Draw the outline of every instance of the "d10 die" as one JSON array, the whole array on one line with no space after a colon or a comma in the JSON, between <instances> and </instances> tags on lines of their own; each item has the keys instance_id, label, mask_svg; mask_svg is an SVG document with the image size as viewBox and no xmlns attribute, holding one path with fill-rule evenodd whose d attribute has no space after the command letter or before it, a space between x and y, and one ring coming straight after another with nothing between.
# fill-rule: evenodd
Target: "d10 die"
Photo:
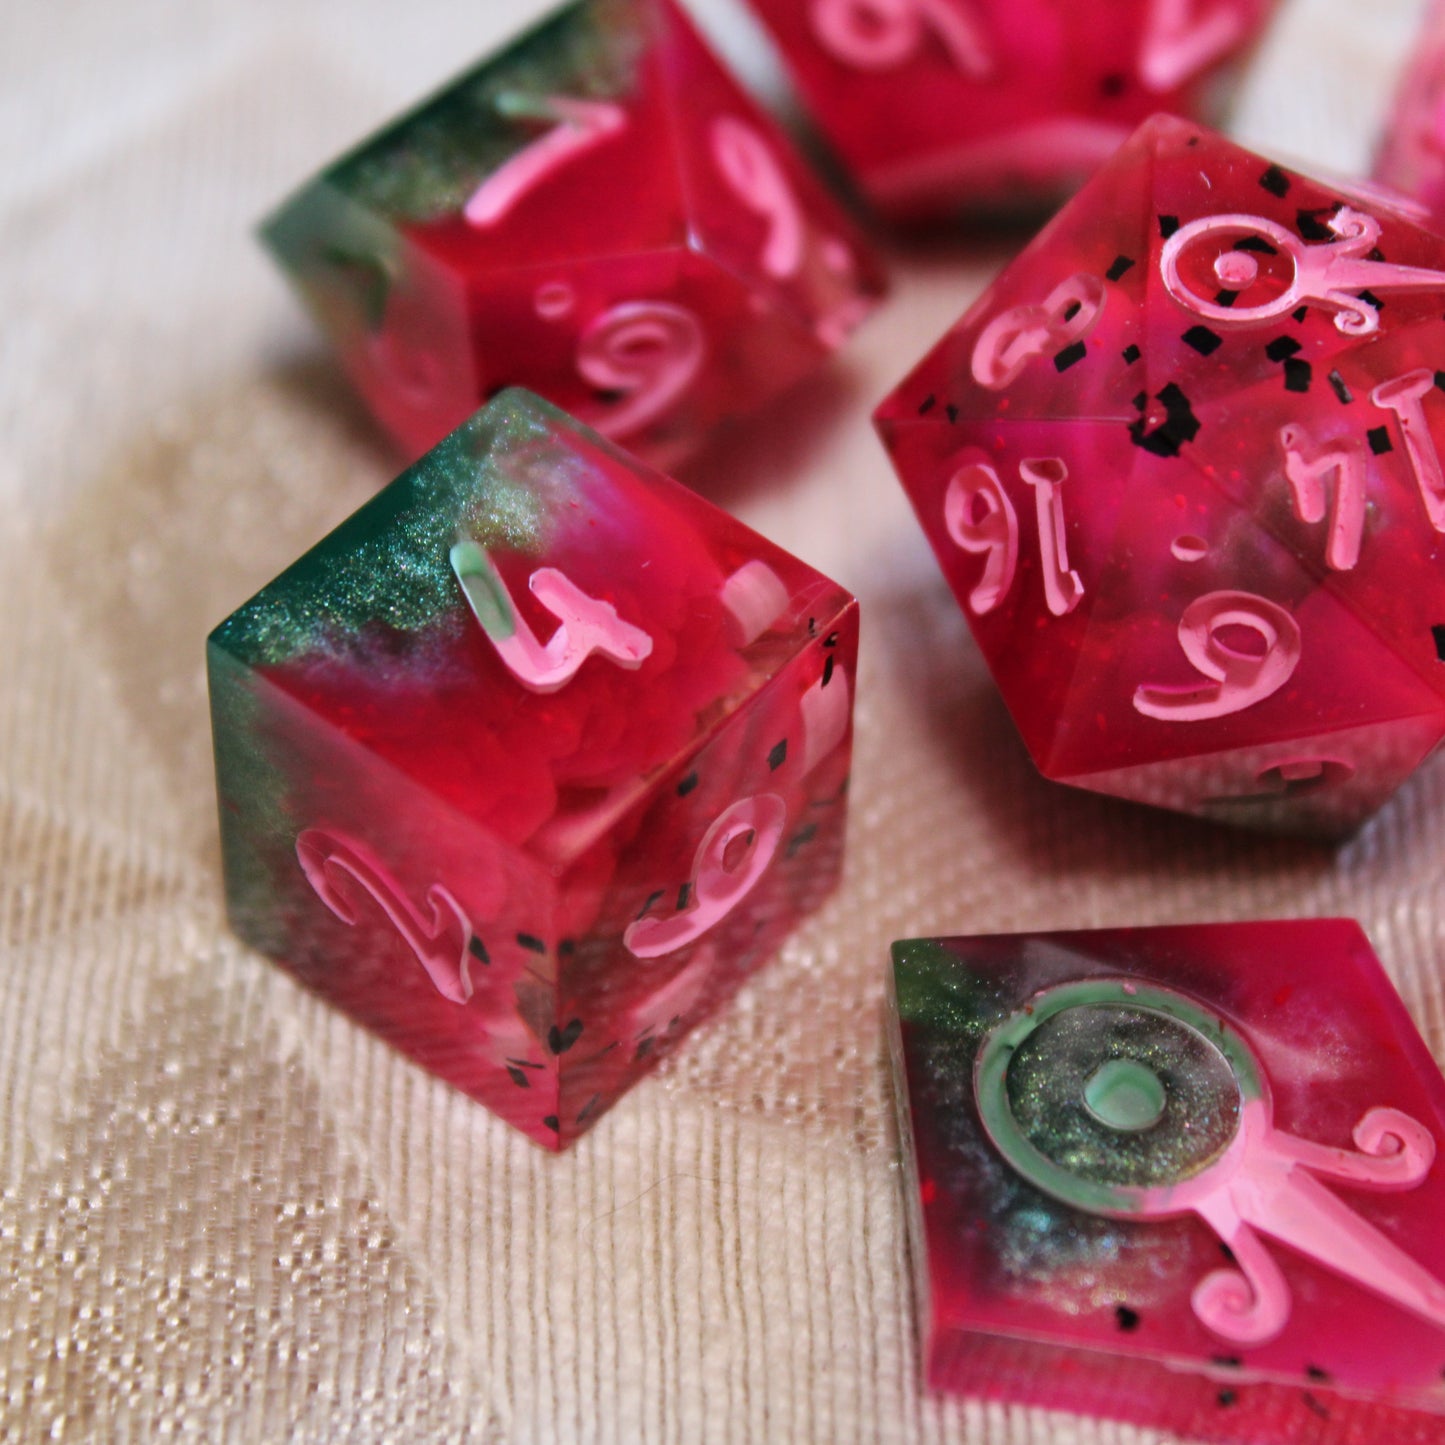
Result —
<instances>
[{"instance_id":1,"label":"d10 die","mask_svg":"<svg viewBox=\"0 0 1445 1445\"><path fill-rule=\"evenodd\" d=\"M367 1026L549 1148L565 1146L697 1021L735 989L834 886L842 857L857 605L834 583L526 393L508 392L490 404L224 622L210 638L209 661L228 903L235 930Z\"/></svg>"},{"instance_id":2,"label":"d10 die","mask_svg":"<svg viewBox=\"0 0 1445 1445\"><path fill-rule=\"evenodd\" d=\"M880 408L875 419L915 508L1035 761L1047 776L1117 795L1260 826L1338 834L1358 825L1445 735L1445 484L1436 439L1445 423L1445 244L1381 205L1363 205L1180 121L1158 117L1147 124L997 281Z\"/></svg>"},{"instance_id":3,"label":"d10 die","mask_svg":"<svg viewBox=\"0 0 1445 1445\"><path fill-rule=\"evenodd\" d=\"M1445 1237L1438 1228L1445 1181L1434 1155L1445 1140L1445 1083L1357 925L1344 919L913 940L894 944L890 1031L909 1182L928 1381L935 1387L1135 1420L1183 1437L1253 1442L1438 1441L1445 1436L1445 1415Z\"/></svg>"},{"instance_id":4,"label":"d10 die","mask_svg":"<svg viewBox=\"0 0 1445 1445\"><path fill-rule=\"evenodd\" d=\"M773 125L708 51L672 0L580 0L331 166L265 224L263 236L340 352L342 363L376 417L410 456L420 454L506 384L529 386L656 464L677 460L719 422L784 390L834 349L881 295L881 276L857 233Z\"/></svg>"},{"instance_id":5,"label":"d10 die","mask_svg":"<svg viewBox=\"0 0 1445 1445\"><path fill-rule=\"evenodd\" d=\"M903 221L1014 212L1055 204L1079 184L1156 109L1197 114L1218 87L1220 71L1259 35L1276 0L1115 0L1105 17L1096 6L1045 0L749 0L776 38L814 116L873 205Z\"/></svg>"},{"instance_id":6,"label":"d10 die","mask_svg":"<svg viewBox=\"0 0 1445 1445\"><path fill-rule=\"evenodd\" d=\"M1445 4L1434 0L1427 12L1410 61L1401 80L1373 172L1375 179L1419 200L1434 217L1437 227L1445 216Z\"/></svg>"}]
</instances>

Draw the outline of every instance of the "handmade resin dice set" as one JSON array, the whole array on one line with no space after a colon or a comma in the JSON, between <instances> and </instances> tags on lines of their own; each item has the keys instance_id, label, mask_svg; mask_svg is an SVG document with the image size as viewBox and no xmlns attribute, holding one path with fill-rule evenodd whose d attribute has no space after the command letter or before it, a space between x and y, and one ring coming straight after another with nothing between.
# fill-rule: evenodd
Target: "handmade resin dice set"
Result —
<instances>
[{"instance_id":1,"label":"handmade resin dice set","mask_svg":"<svg viewBox=\"0 0 1445 1445\"><path fill-rule=\"evenodd\" d=\"M227 897L236 931L356 1019L549 1149L563 1149L768 958L839 880L849 775L858 606L840 587L655 470L799 377L843 341L884 289L867 243L670 0L580 0L328 169L272 218L264 232L384 430L418 461L214 631L209 660ZM1188 104L1260 31L1268 0L1126 0L1106 27L1082 7L986 0L754 0L863 192L893 216L992 211L1091 179L877 410L879 433L1030 751L1047 777L1211 818L1333 836L1355 829L1445 736L1445 478L1435 440L1445 397L1445 246L1405 198L1318 184L1181 119L1154 117L1101 163L1146 110ZM1433 1161L1445 1129L1441 1076L1355 924L1317 921L923 940L895 945L890 1020L930 1384L1246 1441L1445 1440L1445 1185ZM1397 130L1437 104L1426 46Z\"/></svg>"}]
</instances>

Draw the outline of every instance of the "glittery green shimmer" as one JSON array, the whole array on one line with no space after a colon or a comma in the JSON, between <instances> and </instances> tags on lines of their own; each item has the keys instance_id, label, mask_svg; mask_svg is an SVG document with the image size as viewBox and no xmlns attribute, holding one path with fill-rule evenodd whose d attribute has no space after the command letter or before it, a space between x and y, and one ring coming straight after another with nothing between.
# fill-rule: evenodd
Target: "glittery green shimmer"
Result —
<instances>
[{"instance_id":1,"label":"glittery green shimmer","mask_svg":"<svg viewBox=\"0 0 1445 1445\"><path fill-rule=\"evenodd\" d=\"M900 1019L908 1024L955 1035L966 1041L976 1042L997 1022L1006 1016L1009 1008L1004 990L986 987L977 975L961 966L957 956L936 939L915 939L892 944L895 995Z\"/></svg>"},{"instance_id":2,"label":"glittery green shimmer","mask_svg":"<svg viewBox=\"0 0 1445 1445\"><path fill-rule=\"evenodd\" d=\"M938 939L913 939L893 944L894 991L900 1023L907 1032L920 1106L928 1111L937 1148L930 1159L941 1194L967 1200L971 1227L987 1237L989 1266L1014 1283L1030 1280L1056 1300L1075 1308L1111 1307L1123 1288L1134 1303L1148 1303L1162 1286L1181 1241L1175 1221L1159 1221L1145 1228L1102 1214L1089 1213L1041 1190L1005 1160L983 1127L975 1094L975 1064L984 1041L1016 1012L1021 994L1020 974L997 956L975 962Z\"/></svg>"},{"instance_id":3,"label":"glittery green shimmer","mask_svg":"<svg viewBox=\"0 0 1445 1445\"><path fill-rule=\"evenodd\" d=\"M425 223L459 212L479 184L545 129L519 119L538 102L554 95L580 99L624 99L634 90L638 62L649 41L648 0L582 0L552 17L365 143L327 171L323 180L378 214L395 220Z\"/></svg>"},{"instance_id":4,"label":"glittery green shimmer","mask_svg":"<svg viewBox=\"0 0 1445 1445\"><path fill-rule=\"evenodd\" d=\"M1010 1108L1025 1136L1043 1155L1072 1174L1094 1181L1139 1186L1173 1183L1193 1175L1221 1154L1237 1132L1240 1107L1239 1089L1224 1057L1205 1039L1184 1024L1150 1011L1081 1006L1046 1021L1014 1053L1006 1077ZM1143 1066L1162 1090L1163 1104L1158 1120L1142 1130L1112 1127L1088 1108L1088 1085L1102 1065L1127 1063Z\"/></svg>"},{"instance_id":5,"label":"glittery green shimmer","mask_svg":"<svg viewBox=\"0 0 1445 1445\"><path fill-rule=\"evenodd\" d=\"M385 633L410 635L414 646L428 630L441 640L453 637L469 615L450 560L451 546L465 536L480 545L540 556L547 550L547 495L575 493L587 470L587 462L563 444L556 432L574 427L562 413L524 392L512 391L498 396L220 625L212 635L212 642L251 666L277 664L302 654L374 655L383 651L377 638Z\"/></svg>"},{"instance_id":6,"label":"glittery green shimmer","mask_svg":"<svg viewBox=\"0 0 1445 1445\"><path fill-rule=\"evenodd\" d=\"M1180 1184L1206 1169L1222 1155L1239 1131L1243 1100L1260 1096L1264 1081L1246 1042L1214 1012L1179 992L1121 978L1091 978L1053 985L1024 1002L985 1039L973 1068L977 1110L994 1146L1021 1175L1060 1200L1094 1213L1126 1215L1146 1207L1148 1190ZM1103 1065L1123 1059L1142 1067L1163 1086L1166 1107L1151 1128L1122 1130L1110 1127L1087 1106L1087 1085Z\"/></svg>"}]
</instances>

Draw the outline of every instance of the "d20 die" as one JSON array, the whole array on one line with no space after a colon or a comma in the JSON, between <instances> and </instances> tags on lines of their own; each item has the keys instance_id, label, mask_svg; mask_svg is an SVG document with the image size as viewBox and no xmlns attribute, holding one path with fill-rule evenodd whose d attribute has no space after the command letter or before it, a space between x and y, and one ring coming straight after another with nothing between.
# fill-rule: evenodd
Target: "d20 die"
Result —
<instances>
[{"instance_id":1,"label":"d20 die","mask_svg":"<svg viewBox=\"0 0 1445 1445\"><path fill-rule=\"evenodd\" d=\"M860 236L772 123L714 58L672 0L579 0L329 167L266 222L262 235L338 349L343 366L380 422L411 457L423 451L505 385L527 385L657 465L678 460L722 420L782 392L836 348L882 293L881 275Z\"/></svg>"},{"instance_id":2,"label":"d20 die","mask_svg":"<svg viewBox=\"0 0 1445 1445\"><path fill-rule=\"evenodd\" d=\"M1373 170L1374 178L1422 202L1438 227L1445 218L1445 3L1433 0L1424 18L1410 61L1401 78Z\"/></svg>"},{"instance_id":3,"label":"d20 die","mask_svg":"<svg viewBox=\"0 0 1445 1445\"><path fill-rule=\"evenodd\" d=\"M532 396L515 390L496 399L215 629L209 661L228 908L235 931L365 1025L547 1147L562 1148L761 963L834 886L842 858L857 606L836 584Z\"/></svg>"},{"instance_id":4,"label":"d20 die","mask_svg":"<svg viewBox=\"0 0 1445 1445\"><path fill-rule=\"evenodd\" d=\"M919 1283L927 1379L935 1387L1145 1422L1182 1437L1254 1442L1445 1440L1445 1234L1445 1176L1433 1158L1445 1138L1445 1083L1358 926L1346 919L911 940L894 944L890 1027Z\"/></svg>"},{"instance_id":5,"label":"d20 die","mask_svg":"<svg viewBox=\"0 0 1445 1445\"><path fill-rule=\"evenodd\" d=\"M1151 113L1161 110L1198 115L1218 91L1221 74L1256 39L1276 4L1268 0L1115 0L1104 20L1096 7L1045 0L749 0L776 38L814 116L873 205L902 222L1017 212L1055 204L1082 182Z\"/></svg>"},{"instance_id":6,"label":"d20 die","mask_svg":"<svg viewBox=\"0 0 1445 1445\"><path fill-rule=\"evenodd\" d=\"M875 422L1033 758L1047 777L1194 813L1267 827L1340 835L1359 824L1445 735L1445 485L1436 440L1445 424L1445 243L1383 206L1361 204L1179 120L1152 119L1013 263L878 410Z\"/></svg>"}]
</instances>

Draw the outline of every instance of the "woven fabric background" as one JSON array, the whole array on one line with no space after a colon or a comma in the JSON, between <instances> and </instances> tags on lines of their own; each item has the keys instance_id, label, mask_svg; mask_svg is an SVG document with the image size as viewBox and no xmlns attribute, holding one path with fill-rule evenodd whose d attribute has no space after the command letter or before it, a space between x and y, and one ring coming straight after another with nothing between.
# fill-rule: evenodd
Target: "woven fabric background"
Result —
<instances>
[{"instance_id":1,"label":"woven fabric background","mask_svg":"<svg viewBox=\"0 0 1445 1445\"><path fill-rule=\"evenodd\" d=\"M844 888L743 995L565 1156L553 1159L362 1033L229 937L222 918L201 647L205 631L390 477L388 455L248 232L258 215L339 148L543 11L542 0L9 0L0 13L0 1269L0 1435L7 1439L571 1442L1146 1442L1147 1432L922 1393L880 1015L886 943L916 933L1345 913L1360 917L1436 1055L1445 1057L1445 758L1434 761L1346 847L1264 840L1051 787L1033 772L866 423L867 411L1007 258L1006 247L945 241L892 251L897 295L835 365L689 470L690 481L858 592L866 613L850 856ZM1232 130L1248 142L1348 172L1364 169L1419 0L1289 0L1240 97ZM692 10L755 82L776 85L761 39L731 0L694 0Z\"/></svg>"}]
</instances>

